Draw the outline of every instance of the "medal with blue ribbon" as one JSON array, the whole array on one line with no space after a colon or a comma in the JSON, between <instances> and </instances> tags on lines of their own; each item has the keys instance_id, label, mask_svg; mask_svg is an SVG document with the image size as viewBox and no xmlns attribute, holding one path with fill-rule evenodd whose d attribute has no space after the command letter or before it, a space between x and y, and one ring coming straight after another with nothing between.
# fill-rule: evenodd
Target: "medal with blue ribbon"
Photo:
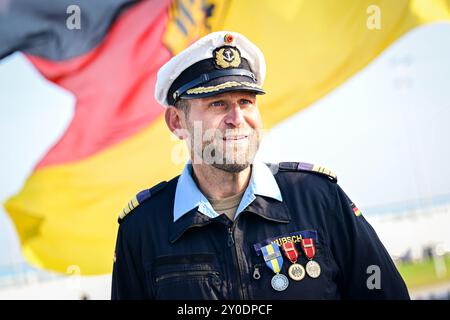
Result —
<instances>
[{"instance_id":1,"label":"medal with blue ribbon","mask_svg":"<svg viewBox=\"0 0 450 320\"><path fill-rule=\"evenodd\" d=\"M266 264L275 274L272 279L271 282L272 287L277 291L281 291L285 290L288 286L289 282L288 278L284 275L280 273L283 263L283 257L277 244L275 243L271 243L267 245L260 248L263 255Z\"/></svg>"}]
</instances>

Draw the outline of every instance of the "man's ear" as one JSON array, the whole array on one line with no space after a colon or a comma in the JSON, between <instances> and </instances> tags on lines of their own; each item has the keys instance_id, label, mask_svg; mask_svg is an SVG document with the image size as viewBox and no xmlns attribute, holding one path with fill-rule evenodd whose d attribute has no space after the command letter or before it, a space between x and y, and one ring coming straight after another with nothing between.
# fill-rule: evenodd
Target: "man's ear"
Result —
<instances>
[{"instance_id":1,"label":"man's ear","mask_svg":"<svg viewBox=\"0 0 450 320\"><path fill-rule=\"evenodd\" d=\"M182 111L173 106L168 106L165 111L165 121L167 125L171 132L177 136L178 138L182 140L186 138L185 130L186 132L186 130L183 125L185 119L181 117L183 117L184 116Z\"/></svg>"}]
</instances>

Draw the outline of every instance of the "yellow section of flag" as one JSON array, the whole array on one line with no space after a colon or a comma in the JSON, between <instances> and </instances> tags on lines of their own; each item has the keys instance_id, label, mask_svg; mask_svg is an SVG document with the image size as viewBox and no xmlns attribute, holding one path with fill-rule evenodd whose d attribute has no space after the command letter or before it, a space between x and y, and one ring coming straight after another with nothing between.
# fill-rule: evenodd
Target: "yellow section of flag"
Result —
<instances>
[{"instance_id":1,"label":"yellow section of flag","mask_svg":"<svg viewBox=\"0 0 450 320\"><path fill-rule=\"evenodd\" d=\"M450 20L450 0L296 0L284 1L262 0L230 1L226 17L221 21L216 21L215 28L243 33L263 51L267 61L267 79L264 87L267 94L261 97L259 103L263 116L265 126L270 127L311 104L327 94L364 67L393 42L406 32L417 26L428 22Z\"/></svg>"},{"instance_id":2,"label":"yellow section of flag","mask_svg":"<svg viewBox=\"0 0 450 320\"><path fill-rule=\"evenodd\" d=\"M35 266L67 274L74 266L84 275L108 273L112 271L115 241L118 226L117 219L125 204L140 191L151 187L160 181L170 179L180 171L187 158L186 149L182 142L177 142L165 125L162 117L147 129L125 141L107 150L80 162L40 169L29 177L20 193L12 197L6 202L5 206L15 224L21 240L24 255L28 262Z\"/></svg>"}]
</instances>

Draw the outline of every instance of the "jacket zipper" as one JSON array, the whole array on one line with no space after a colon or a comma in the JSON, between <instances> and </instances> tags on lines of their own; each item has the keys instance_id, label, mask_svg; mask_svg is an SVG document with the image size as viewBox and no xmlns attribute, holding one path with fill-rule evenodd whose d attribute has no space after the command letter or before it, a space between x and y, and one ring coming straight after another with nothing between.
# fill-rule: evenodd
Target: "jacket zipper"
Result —
<instances>
[{"instance_id":1,"label":"jacket zipper","mask_svg":"<svg viewBox=\"0 0 450 320\"><path fill-rule=\"evenodd\" d=\"M232 251L233 261L234 268L237 269L238 277L237 275L238 285L238 289L240 300L244 300L248 299L247 295L245 291L242 286L241 269L237 255L238 255L233 234L235 224L234 222L232 227L228 227L228 245L229 247L233 247Z\"/></svg>"},{"instance_id":2,"label":"jacket zipper","mask_svg":"<svg viewBox=\"0 0 450 320\"><path fill-rule=\"evenodd\" d=\"M262 265L263 264L255 264L254 267L253 277L255 280L259 280L261 276L259 269Z\"/></svg>"},{"instance_id":3,"label":"jacket zipper","mask_svg":"<svg viewBox=\"0 0 450 320\"><path fill-rule=\"evenodd\" d=\"M156 278L155 281L157 283L161 281L169 278L178 277L183 277L204 276L210 276L217 277L219 276L219 272L214 271L198 270L197 271L177 272L173 272L162 275Z\"/></svg>"}]
</instances>

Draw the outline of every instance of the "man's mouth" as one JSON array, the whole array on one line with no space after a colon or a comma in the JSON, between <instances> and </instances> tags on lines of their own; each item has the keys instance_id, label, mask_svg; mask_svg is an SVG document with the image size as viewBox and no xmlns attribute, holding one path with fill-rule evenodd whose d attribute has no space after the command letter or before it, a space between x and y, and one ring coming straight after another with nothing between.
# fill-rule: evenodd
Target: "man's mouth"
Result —
<instances>
[{"instance_id":1,"label":"man's mouth","mask_svg":"<svg viewBox=\"0 0 450 320\"><path fill-rule=\"evenodd\" d=\"M226 141L234 141L243 140L248 138L248 135L235 135L233 136L229 136L223 137L223 140Z\"/></svg>"}]
</instances>

